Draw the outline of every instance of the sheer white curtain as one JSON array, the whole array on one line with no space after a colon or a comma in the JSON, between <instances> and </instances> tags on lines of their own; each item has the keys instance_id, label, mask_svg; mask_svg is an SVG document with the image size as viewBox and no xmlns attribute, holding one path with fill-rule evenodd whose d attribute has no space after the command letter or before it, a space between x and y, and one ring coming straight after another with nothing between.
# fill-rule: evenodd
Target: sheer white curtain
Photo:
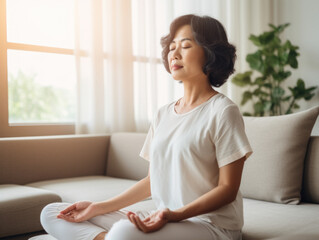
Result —
<instances>
[{"instance_id":1,"label":"sheer white curtain","mask_svg":"<svg viewBox=\"0 0 319 240\"><path fill-rule=\"evenodd\" d=\"M76 0L76 46L75 53L78 87L76 133L101 133L119 131L135 131L134 108L134 101L132 49L131 14L131 8L130 1L124 0Z\"/></svg>"},{"instance_id":2,"label":"sheer white curtain","mask_svg":"<svg viewBox=\"0 0 319 240\"><path fill-rule=\"evenodd\" d=\"M250 33L258 34L267 29L268 23L275 21L273 0L141 0L76 0L76 49L75 54L78 83L78 116L76 126L76 133L101 133L121 131L136 131L143 132L147 131L151 119L159 107L182 96L183 92L182 84L173 80L166 71L161 63L161 54L160 37L168 33L169 24L175 18L181 15L188 14L208 15L216 18L222 22L226 29L230 42L236 45L238 58L235 69L239 72L246 70L245 56L252 48L247 39ZM225 94L239 104L241 97L242 90L229 82L217 90Z\"/></svg>"}]
</instances>

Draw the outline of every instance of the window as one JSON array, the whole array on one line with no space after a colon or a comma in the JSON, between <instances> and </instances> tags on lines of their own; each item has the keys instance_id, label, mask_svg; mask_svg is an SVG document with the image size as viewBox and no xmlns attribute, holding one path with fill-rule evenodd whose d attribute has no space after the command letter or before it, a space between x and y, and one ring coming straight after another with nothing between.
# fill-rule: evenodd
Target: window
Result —
<instances>
[{"instance_id":1,"label":"window","mask_svg":"<svg viewBox=\"0 0 319 240\"><path fill-rule=\"evenodd\" d=\"M76 78L75 63L73 55L74 49L74 1L38 0L0 0L0 86L0 137L11 136L29 136L36 135L69 134L74 133L74 129L76 102Z\"/></svg>"},{"instance_id":2,"label":"window","mask_svg":"<svg viewBox=\"0 0 319 240\"><path fill-rule=\"evenodd\" d=\"M129 121L137 123L139 131L146 131L155 112L159 107L176 98L182 90L182 85L170 79L161 62L161 48L159 40L167 31L169 24L173 17L171 1L126 0L120 2L116 0L66 0L62 1L52 0L0 0L0 137L69 134L75 133L75 128L80 132L89 132L98 128L100 132L107 131L99 125L109 124L105 129L116 129L119 119L116 117L127 113L124 108L119 110L114 107L118 102L130 106ZM134 70L127 71L127 80L121 74L127 68L123 65L133 63ZM130 87L127 91L116 92L121 88L122 80L127 82ZM122 56L126 63L121 66L117 62ZM123 31L119 31L113 26L120 26ZM116 81L116 77L121 77L120 81ZM126 93L130 100L126 102ZM103 104L95 104L103 100ZM118 65L113 69L113 63Z\"/></svg>"}]
</instances>

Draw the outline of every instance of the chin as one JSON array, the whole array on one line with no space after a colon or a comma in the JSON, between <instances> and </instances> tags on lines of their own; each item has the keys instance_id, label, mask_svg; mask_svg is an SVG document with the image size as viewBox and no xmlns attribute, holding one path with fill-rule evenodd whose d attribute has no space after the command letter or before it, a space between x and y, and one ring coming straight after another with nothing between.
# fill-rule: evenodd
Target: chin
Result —
<instances>
[{"instance_id":1,"label":"chin","mask_svg":"<svg viewBox=\"0 0 319 240\"><path fill-rule=\"evenodd\" d=\"M182 80L186 77L184 76L183 78L182 74L171 74L172 78L177 81L184 81Z\"/></svg>"},{"instance_id":2,"label":"chin","mask_svg":"<svg viewBox=\"0 0 319 240\"><path fill-rule=\"evenodd\" d=\"M180 83L184 83L182 82L184 81L179 78L172 76L174 80L179 82Z\"/></svg>"}]
</instances>

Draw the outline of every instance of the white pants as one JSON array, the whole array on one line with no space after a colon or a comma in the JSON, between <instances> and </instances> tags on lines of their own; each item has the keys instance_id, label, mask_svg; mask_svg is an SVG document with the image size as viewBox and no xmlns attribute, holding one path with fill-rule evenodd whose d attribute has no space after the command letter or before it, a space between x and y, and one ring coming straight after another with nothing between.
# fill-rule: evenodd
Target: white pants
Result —
<instances>
[{"instance_id":1,"label":"white pants","mask_svg":"<svg viewBox=\"0 0 319 240\"><path fill-rule=\"evenodd\" d=\"M167 223L161 230L151 233L144 233L136 228L127 218L125 211L118 211L98 216L86 221L79 223L73 223L57 218L59 212L71 205L67 203L54 203L46 206L41 213L41 223L47 233L48 233L59 240L90 240L95 238L100 232L108 232L105 239L108 240L211 240L215 239L230 240L241 240L241 231L236 231L226 230L212 225L199 220L187 220L175 223ZM151 212L136 212L142 218L147 217Z\"/></svg>"}]
</instances>

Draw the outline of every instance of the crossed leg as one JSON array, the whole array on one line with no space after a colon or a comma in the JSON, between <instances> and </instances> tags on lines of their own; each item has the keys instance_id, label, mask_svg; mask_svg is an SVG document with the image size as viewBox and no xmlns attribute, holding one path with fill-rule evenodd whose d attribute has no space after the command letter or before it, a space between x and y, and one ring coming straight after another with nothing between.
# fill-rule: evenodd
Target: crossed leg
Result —
<instances>
[{"instance_id":1,"label":"crossed leg","mask_svg":"<svg viewBox=\"0 0 319 240\"><path fill-rule=\"evenodd\" d=\"M121 211L117 211L95 217L87 221L77 223L73 223L57 218L58 213L70 205L67 203L54 203L46 206L41 213L41 221L42 225L47 232L54 237L60 240L144 240L164 240L188 240L199 239L203 240L222 239L236 240L241 238L241 231L236 231L226 230L198 220L188 220L176 223L167 223L161 230L151 233L144 233L136 228L127 218L125 212ZM144 217L151 213L146 212L143 212Z\"/></svg>"},{"instance_id":2,"label":"crossed leg","mask_svg":"<svg viewBox=\"0 0 319 240\"><path fill-rule=\"evenodd\" d=\"M87 221L76 223L68 222L62 219L57 218L57 214L72 204L66 203L53 203L48 205L42 210L40 219L43 227L50 235L60 240L92 240L90 239L99 240L104 240L106 234L111 228L114 223L122 219L126 219L127 218L125 213L120 211L113 212L105 215L98 216Z\"/></svg>"}]
</instances>

